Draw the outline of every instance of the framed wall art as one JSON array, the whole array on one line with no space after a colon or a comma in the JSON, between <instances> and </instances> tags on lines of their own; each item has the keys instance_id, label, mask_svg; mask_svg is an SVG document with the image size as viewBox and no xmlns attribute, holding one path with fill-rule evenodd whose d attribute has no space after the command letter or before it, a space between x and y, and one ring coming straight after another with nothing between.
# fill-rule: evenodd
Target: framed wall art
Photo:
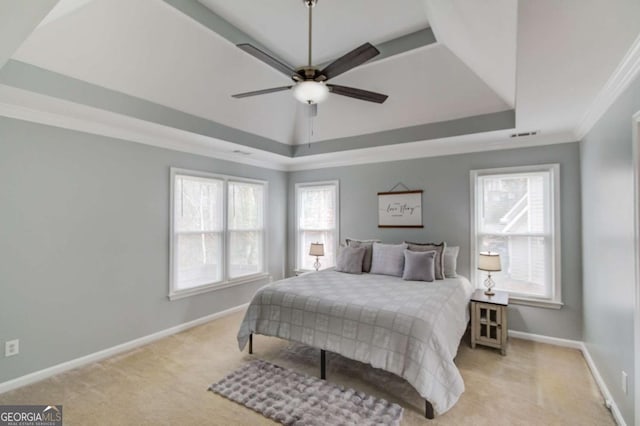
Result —
<instances>
[{"instance_id":1,"label":"framed wall art","mask_svg":"<svg viewBox=\"0 0 640 426\"><path fill-rule=\"evenodd\" d=\"M384 192L378 193L378 228L423 228L422 219L422 190L414 190L410 191Z\"/></svg>"}]
</instances>

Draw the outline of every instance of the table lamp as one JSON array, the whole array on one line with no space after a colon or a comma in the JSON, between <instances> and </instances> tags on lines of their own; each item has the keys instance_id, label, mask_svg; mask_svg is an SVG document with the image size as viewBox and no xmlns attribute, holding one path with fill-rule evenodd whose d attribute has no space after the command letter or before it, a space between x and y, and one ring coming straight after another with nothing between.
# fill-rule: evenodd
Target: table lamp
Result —
<instances>
[{"instance_id":1,"label":"table lamp","mask_svg":"<svg viewBox=\"0 0 640 426\"><path fill-rule=\"evenodd\" d=\"M478 265L477 269L488 272L488 276L484 282L484 286L488 289L483 293L486 295L491 296L495 294L491 289L496 285L491 276L491 272L501 271L500 255L497 253L493 253L489 252L482 252L479 254Z\"/></svg>"},{"instance_id":2,"label":"table lamp","mask_svg":"<svg viewBox=\"0 0 640 426\"><path fill-rule=\"evenodd\" d=\"M319 257L324 255L324 245L321 243L311 243L310 248L309 255L314 256L316 256L316 260L314 264L313 265L316 271L318 271L321 265L319 261Z\"/></svg>"}]
</instances>

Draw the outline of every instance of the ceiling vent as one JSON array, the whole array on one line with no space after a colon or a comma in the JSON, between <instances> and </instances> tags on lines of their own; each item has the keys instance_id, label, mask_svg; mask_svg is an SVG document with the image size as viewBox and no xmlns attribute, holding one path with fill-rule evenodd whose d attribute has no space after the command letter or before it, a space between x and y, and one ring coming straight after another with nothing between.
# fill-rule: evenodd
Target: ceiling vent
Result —
<instances>
[{"instance_id":1,"label":"ceiling vent","mask_svg":"<svg viewBox=\"0 0 640 426\"><path fill-rule=\"evenodd\" d=\"M514 133L509 136L512 138L517 138L521 137L534 136L538 134L540 132L538 131L528 131L530 132L526 132Z\"/></svg>"}]
</instances>

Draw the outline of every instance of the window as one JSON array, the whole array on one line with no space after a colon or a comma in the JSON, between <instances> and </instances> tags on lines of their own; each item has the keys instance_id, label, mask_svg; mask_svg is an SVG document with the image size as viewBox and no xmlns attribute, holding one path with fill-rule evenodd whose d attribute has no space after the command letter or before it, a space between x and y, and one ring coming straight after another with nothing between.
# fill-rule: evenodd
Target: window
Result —
<instances>
[{"instance_id":1,"label":"window","mask_svg":"<svg viewBox=\"0 0 640 426\"><path fill-rule=\"evenodd\" d=\"M338 237L338 196L339 186L337 181L322 182L295 184L296 212L296 270L314 270L313 264L316 258L309 255L310 243L324 243L324 257L320 258L322 269L335 266Z\"/></svg>"},{"instance_id":2,"label":"window","mask_svg":"<svg viewBox=\"0 0 640 426\"><path fill-rule=\"evenodd\" d=\"M476 287L482 288L487 273L476 269L478 253L487 251L500 253L502 271L492 274L496 283L496 289L508 291L514 301L540 306L561 307L559 235L559 166L556 164L473 171L471 173L474 214L472 220L472 273Z\"/></svg>"},{"instance_id":3,"label":"window","mask_svg":"<svg viewBox=\"0 0 640 426\"><path fill-rule=\"evenodd\" d=\"M171 257L170 299L178 298L230 285L260 276L264 274L265 242L264 220L266 193L266 182L250 180L171 168L172 185Z\"/></svg>"},{"instance_id":4,"label":"window","mask_svg":"<svg viewBox=\"0 0 640 426\"><path fill-rule=\"evenodd\" d=\"M228 185L228 221L229 243L229 277L234 278L263 272L264 244L264 184L230 181Z\"/></svg>"}]
</instances>

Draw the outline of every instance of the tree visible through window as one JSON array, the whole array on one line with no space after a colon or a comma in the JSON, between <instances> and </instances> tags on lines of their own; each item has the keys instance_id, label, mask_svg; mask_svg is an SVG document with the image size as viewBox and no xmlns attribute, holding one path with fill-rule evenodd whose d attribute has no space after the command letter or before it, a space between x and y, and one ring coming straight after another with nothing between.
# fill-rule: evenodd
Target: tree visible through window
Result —
<instances>
[{"instance_id":1,"label":"tree visible through window","mask_svg":"<svg viewBox=\"0 0 640 426\"><path fill-rule=\"evenodd\" d=\"M239 278L264 273L265 240L264 223L266 192L266 183L184 170L172 169L173 188L172 193L172 237L171 242L172 260L172 270L170 296L193 293L195 289L200 289L218 286Z\"/></svg>"},{"instance_id":2,"label":"tree visible through window","mask_svg":"<svg viewBox=\"0 0 640 426\"><path fill-rule=\"evenodd\" d=\"M263 271L263 252L264 226L263 222L264 214L263 208L264 204L264 185L244 182L233 182L229 182L228 191L229 206L228 215L229 245L229 277L233 278L257 273Z\"/></svg>"},{"instance_id":3,"label":"tree visible through window","mask_svg":"<svg viewBox=\"0 0 640 426\"><path fill-rule=\"evenodd\" d=\"M174 218L175 248L175 277L176 289L187 289L210 283L222 281L223 245L223 181L219 179L205 179L193 176L176 176L174 189L175 193Z\"/></svg>"},{"instance_id":4,"label":"tree visible through window","mask_svg":"<svg viewBox=\"0 0 640 426\"><path fill-rule=\"evenodd\" d=\"M296 249L297 253L296 260L296 269L301 270L314 270L313 264L316 258L309 255L309 250L311 243L324 243L324 256L320 260L322 269L335 266L338 235L338 181L324 182L296 184Z\"/></svg>"},{"instance_id":5,"label":"tree visible through window","mask_svg":"<svg viewBox=\"0 0 640 426\"><path fill-rule=\"evenodd\" d=\"M503 271L493 274L497 288L508 291L517 297L518 295L529 298L555 300L559 298L559 284L556 279L557 265L557 233L555 197L557 166L526 167L472 172L475 185L475 227L475 261L479 252L489 251L499 253ZM481 283L485 276L479 271L475 271L477 283Z\"/></svg>"}]
</instances>

